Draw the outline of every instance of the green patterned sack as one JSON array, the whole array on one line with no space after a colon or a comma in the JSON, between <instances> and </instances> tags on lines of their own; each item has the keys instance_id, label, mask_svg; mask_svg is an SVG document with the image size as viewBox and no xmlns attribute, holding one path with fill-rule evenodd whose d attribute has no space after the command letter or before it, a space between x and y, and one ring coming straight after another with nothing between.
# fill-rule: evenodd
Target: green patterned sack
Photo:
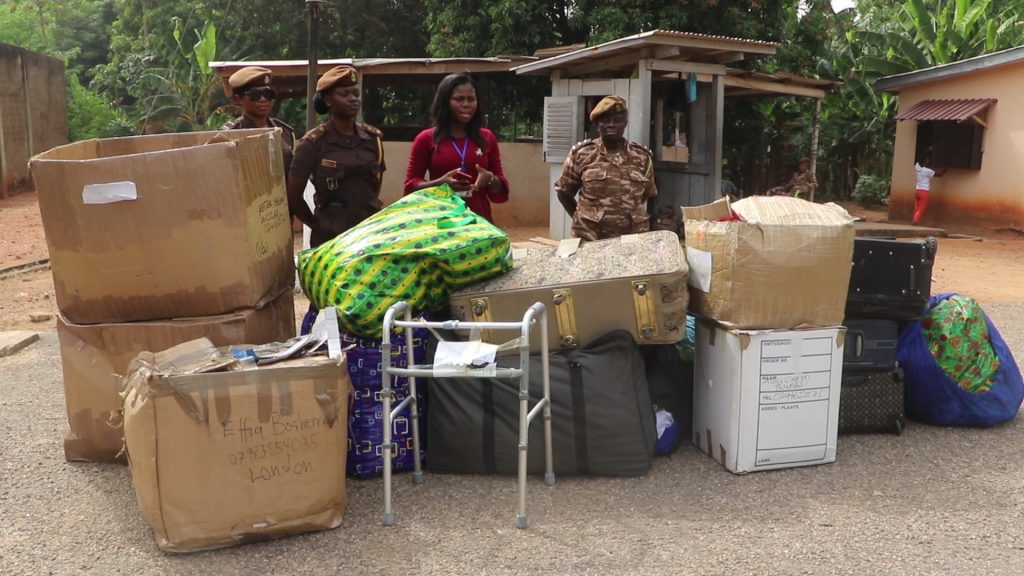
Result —
<instances>
[{"instance_id":1,"label":"green patterned sack","mask_svg":"<svg viewBox=\"0 0 1024 576\"><path fill-rule=\"evenodd\" d=\"M955 295L935 305L921 322L926 341L933 356L946 375L968 393L987 393L992 387L996 373L1000 366L1000 361L992 347L984 315L976 301L966 296Z\"/></svg>"},{"instance_id":2,"label":"green patterned sack","mask_svg":"<svg viewBox=\"0 0 1024 576\"><path fill-rule=\"evenodd\" d=\"M507 234L467 208L463 200L446 186L419 191L404 197L346 232L316 248L299 252L298 259L300 281L307 296L316 308L337 306L342 330L366 338L380 338L386 308L403 299L416 311L446 308L450 293L511 270L510 244Z\"/></svg>"}]
</instances>

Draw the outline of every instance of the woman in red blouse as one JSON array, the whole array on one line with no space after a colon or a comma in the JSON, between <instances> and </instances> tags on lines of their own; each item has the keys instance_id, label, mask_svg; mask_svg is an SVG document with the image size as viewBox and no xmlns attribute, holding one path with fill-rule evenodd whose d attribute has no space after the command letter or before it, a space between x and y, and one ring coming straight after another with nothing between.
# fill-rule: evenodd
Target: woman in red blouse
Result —
<instances>
[{"instance_id":1,"label":"woman in red blouse","mask_svg":"<svg viewBox=\"0 0 1024 576\"><path fill-rule=\"evenodd\" d=\"M467 74L451 74L444 78L438 86L432 106L434 127L420 132L413 141L404 186L404 194L426 188L447 184L464 198L469 208L479 215L493 222L490 204L507 202L509 191L508 182L503 172L497 138L492 131L481 127L482 112L479 107L474 84ZM429 171L430 180L425 180Z\"/></svg>"}]
</instances>

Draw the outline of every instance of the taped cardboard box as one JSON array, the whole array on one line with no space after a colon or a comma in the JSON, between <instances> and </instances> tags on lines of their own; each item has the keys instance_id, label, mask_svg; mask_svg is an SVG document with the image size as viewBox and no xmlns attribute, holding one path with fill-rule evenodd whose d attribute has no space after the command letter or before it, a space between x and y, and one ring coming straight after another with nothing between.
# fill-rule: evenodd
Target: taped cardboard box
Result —
<instances>
[{"instance_id":1,"label":"taped cardboard box","mask_svg":"<svg viewBox=\"0 0 1024 576\"><path fill-rule=\"evenodd\" d=\"M754 196L731 204L727 197L708 205L682 208L685 221L687 259L690 269L690 312L732 328L751 329L786 329L807 326L831 326L842 324L850 275L855 232L849 216L827 207L795 198ZM740 220L720 221L731 216Z\"/></svg>"},{"instance_id":2,"label":"taped cardboard box","mask_svg":"<svg viewBox=\"0 0 1024 576\"><path fill-rule=\"evenodd\" d=\"M841 326L820 329L747 331L731 330L703 320L697 324L695 365L693 441L696 446L731 471L738 474L756 471L835 462L845 329Z\"/></svg>"},{"instance_id":3,"label":"taped cardboard box","mask_svg":"<svg viewBox=\"0 0 1024 576\"><path fill-rule=\"evenodd\" d=\"M83 141L57 147L34 157L30 163L47 240L58 308L69 322L84 324L138 321L216 315L259 306L293 282L292 234L284 186L280 129L158 135Z\"/></svg>"},{"instance_id":4,"label":"taped cardboard box","mask_svg":"<svg viewBox=\"0 0 1024 576\"><path fill-rule=\"evenodd\" d=\"M317 355L252 369L206 372L237 364L230 354L219 353L207 339L199 339L156 354L144 352L134 360L124 381L124 428L129 464L139 506L162 550L177 552L197 551L287 535L337 527L342 523L347 503L346 486L347 411L351 389L344 355L337 359Z\"/></svg>"},{"instance_id":5,"label":"taped cardboard box","mask_svg":"<svg viewBox=\"0 0 1024 576\"><path fill-rule=\"evenodd\" d=\"M122 448L122 430L110 424L111 415L120 409L121 402L118 396L119 376L124 375L132 359L144 350L162 350L193 339L206 337L219 346L244 343L257 344L287 340L295 335L295 317L291 288L259 311L250 309L224 315L153 322L77 325L58 315L57 329L60 345L69 428L64 440L65 458L70 461L113 461Z\"/></svg>"}]
</instances>

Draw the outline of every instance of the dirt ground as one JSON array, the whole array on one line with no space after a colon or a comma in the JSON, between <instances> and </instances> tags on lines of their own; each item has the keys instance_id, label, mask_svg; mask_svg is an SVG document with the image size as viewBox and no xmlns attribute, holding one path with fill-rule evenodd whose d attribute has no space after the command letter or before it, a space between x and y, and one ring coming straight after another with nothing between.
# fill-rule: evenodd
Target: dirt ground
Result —
<instances>
[{"instance_id":1,"label":"dirt ground","mask_svg":"<svg viewBox=\"0 0 1024 576\"><path fill-rule=\"evenodd\" d=\"M2 270L10 266L33 262L48 256L35 193L26 193L0 200L0 330L53 330L57 310L51 273L48 269L4 276ZM1024 251L1024 237L1013 233L971 229L968 234L981 234L974 239L941 238L933 276L933 293L955 291L972 296L982 302L1024 302L1024 267L1019 258ZM855 215L874 222L886 221L886 212L878 210L867 210L855 205L845 205ZM514 241L546 235L546 228L515 228L509 232ZM300 293L296 299L296 314L300 319L307 306L307 301ZM30 318L42 314L52 317L41 322L33 322ZM297 235L297 246L301 246L301 235Z\"/></svg>"}]
</instances>

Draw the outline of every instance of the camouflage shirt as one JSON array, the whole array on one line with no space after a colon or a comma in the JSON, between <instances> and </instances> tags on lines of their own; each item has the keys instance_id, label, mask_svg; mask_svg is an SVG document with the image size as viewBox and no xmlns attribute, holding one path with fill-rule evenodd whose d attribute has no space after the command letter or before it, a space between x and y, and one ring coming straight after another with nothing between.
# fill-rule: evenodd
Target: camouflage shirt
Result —
<instances>
[{"instance_id":1,"label":"camouflage shirt","mask_svg":"<svg viewBox=\"0 0 1024 576\"><path fill-rule=\"evenodd\" d=\"M649 149L627 140L619 153L609 153L600 137L577 144L572 150L564 163L561 175L555 184L555 191L563 202L578 196L576 211L573 215L572 236L587 240L593 240L617 237L626 234L645 232L650 230L650 218L647 212L647 200L657 195L651 154Z\"/></svg>"},{"instance_id":2,"label":"camouflage shirt","mask_svg":"<svg viewBox=\"0 0 1024 576\"><path fill-rule=\"evenodd\" d=\"M281 128L283 134L282 145L285 181L287 181L293 157L293 152L295 143L294 130L287 124L275 118L267 118L271 126ZM221 130L248 129L260 128L247 117L241 116L233 120L229 121L222 125Z\"/></svg>"}]
</instances>

